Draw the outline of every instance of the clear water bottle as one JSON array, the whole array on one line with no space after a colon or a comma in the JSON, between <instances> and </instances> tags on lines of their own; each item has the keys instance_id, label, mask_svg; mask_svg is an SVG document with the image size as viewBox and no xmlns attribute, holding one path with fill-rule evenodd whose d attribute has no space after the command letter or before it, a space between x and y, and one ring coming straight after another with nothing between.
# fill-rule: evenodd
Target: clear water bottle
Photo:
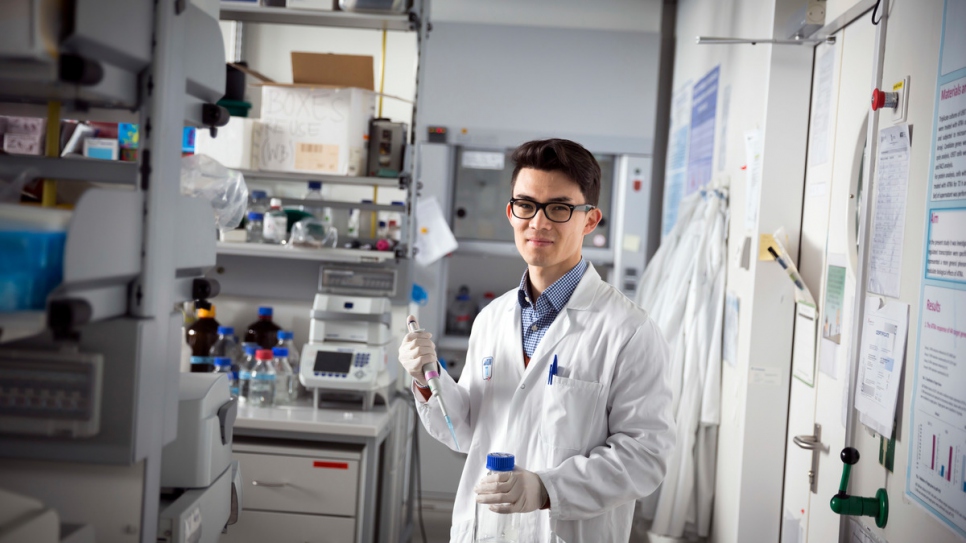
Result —
<instances>
[{"instance_id":1,"label":"clear water bottle","mask_svg":"<svg viewBox=\"0 0 966 543\"><path fill-rule=\"evenodd\" d=\"M250 210L247 216L246 231L246 241L249 243L263 243L264 217L263 213Z\"/></svg>"},{"instance_id":2,"label":"clear water bottle","mask_svg":"<svg viewBox=\"0 0 966 543\"><path fill-rule=\"evenodd\" d=\"M477 504L476 511L476 529L474 541L478 543L521 543L521 515L513 513L509 514L495 513L489 509L490 504ZM487 455L486 466L489 474L513 471L515 459L513 454L494 452Z\"/></svg>"},{"instance_id":3,"label":"clear water bottle","mask_svg":"<svg viewBox=\"0 0 966 543\"><path fill-rule=\"evenodd\" d=\"M233 360L229 357L218 356L214 358L214 364L215 366L214 373L224 373L228 375L230 391L232 397L238 397L239 390L238 385L238 372L233 370Z\"/></svg>"},{"instance_id":4,"label":"clear water bottle","mask_svg":"<svg viewBox=\"0 0 966 543\"><path fill-rule=\"evenodd\" d=\"M243 348L244 356L239 365L239 373L238 377L239 383L239 399L247 402L250 392L249 388L251 380L251 372L256 364L255 354L258 349L258 345L252 344L244 344Z\"/></svg>"},{"instance_id":5,"label":"clear water bottle","mask_svg":"<svg viewBox=\"0 0 966 543\"><path fill-rule=\"evenodd\" d=\"M291 331L278 331L278 346L288 348L288 361L295 376L297 392L297 397L304 397L307 392L300 382L298 378L300 371L300 356L299 351L294 342L294 333Z\"/></svg>"},{"instance_id":6,"label":"clear water bottle","mask_svg":"<svg viewBox=\"0 0 966 543\"><path fill-rule=\"evenodd\" d=\"M304 200L324 200L321 190L323 184L319 181L308 181L308 191L303 197Z\"/></svg>"},{"instance_id":7,"label":"clear water bottle","mask_svg":"<svg viewBox=\"0 0 966 543\"><path fill-rule=\"evenodd\" d=\"M274 363L276 375L275 405L287 405L292 403L297 397L297 378L293 371L288 359L289 350L285 347L276 347L272 350L274 357Z\"/></svg>"},{"instance_id":8,"label":"clear water bottle","mask_svg":"<svg viewBox=\"0 0 966 543\"><path fill-rule=\"evenodd\" d=\"M260 213L265 213L269 208L269 200L266 191L260 190L252 190L249 194L248 210Z\"/></svg>"},{"instance_id":9,"label":"clear water bottle","mask_svg":"<svg viewBox=\"0 0 966 543\"><path fill-rule=\"evenodd\" d=\"M234 334L234 328L229 326L219 326L217 330L218 334L218 339L211 348L209 352L209 356L216 357L227 357L231 359L231 363L236 369L243 356L241 348Z\"/></svg>"},{"instance_id":10,"label":"clear water bottle","mask_svg":"<svg viewBox=\"0 0 966 543\"><path fill-rule=\"evenodd\" d=\"M251 405L257 407L270 407L274 405L276 393L276 373L273 362L273 354L271 350L265 349L260 349L255 353L256 360L256 364L251 372L251 377L248 400Z\"/></svg>"}]
</instances>

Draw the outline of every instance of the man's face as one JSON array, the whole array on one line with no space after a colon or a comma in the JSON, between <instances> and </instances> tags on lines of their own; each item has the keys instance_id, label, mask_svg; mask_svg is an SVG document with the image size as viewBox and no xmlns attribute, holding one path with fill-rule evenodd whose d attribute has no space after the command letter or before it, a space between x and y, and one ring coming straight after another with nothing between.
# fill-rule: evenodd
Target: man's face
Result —
<instances>
[{"instance_id":1,"label":"man's face","mask_svg":"<svg viewBox=\"0 0 966 543\"><path fill-rule=\"evenodd\" d=\"M601 212L597 209L586 211L575 210L568 222L560 223L551 221L547 218L545 208L529 219L521 219L514 216L508 203L506 213L514 232L516 247L530 267L557 268L561 275L577 264L580 260L583 237L593 231L601 218ZM524 168L518 174L513 190L513 198L530 200L537 203L557 202L574 205L586 204L578 184L563 173Z\"/></svg>"}]
</instances>

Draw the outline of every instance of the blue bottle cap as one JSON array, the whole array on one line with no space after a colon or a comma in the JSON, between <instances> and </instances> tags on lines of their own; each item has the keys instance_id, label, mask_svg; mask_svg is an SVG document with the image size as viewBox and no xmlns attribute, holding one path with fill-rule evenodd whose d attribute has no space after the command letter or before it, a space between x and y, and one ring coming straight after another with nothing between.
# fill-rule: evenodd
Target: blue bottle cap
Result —
<instances>
[{"instance_id":1,"label":"blue bottle cap","mask_svg":"<svg viewBox=\"0 0 966 543\"><path fill-rule=\"evenodd\" d=\"M214 365L219 367L226 366L231 366L232 361L230 357L214 357Z\"/></svg>"},{"instance_id":2,"label":"blue bottle cap","mask_svg":"<svg viewBox=\"0 0 966 543\"><path fill-rule=\"evenodd\" d=\"M272 307L264 306L258 308L258 316L260 317L265 316L270 317L273 315L273 311Z\"/></svg>"},{"instance_id":3,"label":"blue bottle cap","mask_svg":"<svg viewBox=\"0 0 966 543\"><path fill-rule=\"evenodd\" d=\"M512 471L514 468L514 464L515 458L513 454L496 452L494 453L489 453L487 456L486 468L490 471Z\"/></svg>"},{"instance_id":4,"label":"blue bottle cap","mask_svg":"<svg viewBox=\"0 0 966 543\"><path fill-rule=\"evenodd\" d=\"M457 295L457 300L462 301L469 301L470 299L470 295L465 293L461 293Z\"/></svg>"},{"instance_id":5,"label":"blue bottle cap","mask_svg":"<svg viewBox=\"0 0 966 543\"><path fill-rule=\"evenodd\" d=\"M286 331L282 330L284 331L279 331L277 334L278 339L282 340L289 339L293 339L293 332L291 331Z\"/></svg>"},{"instance_id":6,"label":"blue bottle cap","mask_svg":"<svg viewBox=\"0 0 966 543\"><path fill-rule=\"evenodd\" d=\"M277 357L288 357L288 348L286 347L274 347L272 350L274 356Z\"/></svg>"},{"instance_id":7,"label":"blue bottle cap","mask_svg":"<svg viewBox=\"0 0 966 543\"><path fill-rule=\"evenodd\" d=\"M391 201L391 205L396 206L405 206L405 203L401 201Z\"/></svg>"},{"instance_id":8,"label":"blue bottle cap","mask_svg":"<svg viewBox=\"0 0 966 543\"><path fill-rule=\"evenodd\" d=\"M259 212L254 211L250 211L246 217L250 220L263 220L264 216L264 214Z\"/></svg>"},{"instance_id":9,"label":"blue bottle cap","mask_svg":"<svg viewBox=\"0 0 966 543\"><path fill-rule=\"evenodd\" d=\"M310 190L320 190L322 186L322 185L321 181L308 181L308 186Z\"/></svg>"},{"instance_id":10,"label":"blue bottle cap","mask_svg":"<svg viewBox=\"0 0 966 543\"><path fill-rule=\"evenodd\" d=\"M267 196L267 192L262 190L253 190L250 194L253 199L259 199L266 198Z\"/></svg>"},{"instance_id":11,"label":"blue bottle cap","mask_svg":"<svg viewBox=\"0 0 966 543\"><path fill-rule=\"evenodd\" d=\"M233 327L229 326L219 326L216 332L220 335L233 335L234 331Z\"/></svg>"},{"instance_id":12,"label":"blue bottle cap","mask_svg":"<svg viewBox=\"0 0 966 543\"><path fill-rule=\"evenodd\" d=\"M387 225L386 221L379 221L378 224L379 227L386 227Z\"/></svg>"},{"instance_id":13,"label":"blue bottle cap","mask_svg":"<svg viewBox=\"0 0 966 543\"><path fill-rule=\"evenodd\" d=\"M254 356L255 352L259 348L258 345L245 345L244 344L243 349L246 355L249 355Z\"/></svg>"}]
</instances>

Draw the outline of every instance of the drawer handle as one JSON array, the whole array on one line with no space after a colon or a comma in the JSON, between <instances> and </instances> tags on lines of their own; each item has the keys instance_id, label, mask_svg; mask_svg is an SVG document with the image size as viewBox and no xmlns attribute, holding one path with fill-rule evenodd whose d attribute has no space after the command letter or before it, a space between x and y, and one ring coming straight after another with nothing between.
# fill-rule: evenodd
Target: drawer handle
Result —
<instances>
[{"instance_id":1,"label":"drawer handle","mask_svg":"<svg viewBox=\"0 0 966 543\"><path fill-rule=\"evenodd\" d=\"M254 486L261 486L273 488L279 488L284 487L288 485L288 483L275 483L261 482L253 479L252 484Z\"/></svg>"}]
</instances>

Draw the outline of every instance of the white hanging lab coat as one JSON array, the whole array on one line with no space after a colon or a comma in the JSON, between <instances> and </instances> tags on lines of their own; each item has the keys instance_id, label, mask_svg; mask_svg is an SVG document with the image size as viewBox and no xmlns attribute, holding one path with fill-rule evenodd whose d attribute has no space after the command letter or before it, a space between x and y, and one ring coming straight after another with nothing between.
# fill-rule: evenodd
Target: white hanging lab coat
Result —
<instances>
[{"instance_id":1,"label":"white hanging lab coat","mask_svg":"<svg viewBox=\"0 0 966 543\"><path fill-rule=\"evenodd\" d=\"M720 422L720 374L725 276L725 246L728 213L726 200L711 193L696 193L681 203L679 221L650 264L643 280L638 302L651 313L670 343L673 407L678 431L674 449L669 459L668 475L659 491L642 502L641 515L652 520L651 533L681 538L687 531L705 537L709 534L714 487L717 429Z\"/></svg>"},{"instance_id":2,"label":"white hanging lab coat","mask_svg":"<svg viewBox=\"0 0 966 543\"><path fill-rule=\"evenodd\" d=\"M478 316L473 327L465 366L458 384L444 371L440 377L442 393L460 443L468 455L454 505L451 543L472 542L476 505L473 487L486 474L485 459L489 452L514 453L517 467L537 473L545 485L551 502L550 509L527 514L523 542L627 542L631 529L635 500L654 491L665 476L667 454L674 442L671 395L667 377L667 343L645 312L600 278L591 264L524 369L520 312L516 288L492 302ZM451 436L435 400L426 401L416 393L418 413L430 436L455 449ZM548 371L555 354L558 359L558 373L548 385ZM483 362L491 358L489 379L484 379Z\"/></svg>"}]
</instances>

